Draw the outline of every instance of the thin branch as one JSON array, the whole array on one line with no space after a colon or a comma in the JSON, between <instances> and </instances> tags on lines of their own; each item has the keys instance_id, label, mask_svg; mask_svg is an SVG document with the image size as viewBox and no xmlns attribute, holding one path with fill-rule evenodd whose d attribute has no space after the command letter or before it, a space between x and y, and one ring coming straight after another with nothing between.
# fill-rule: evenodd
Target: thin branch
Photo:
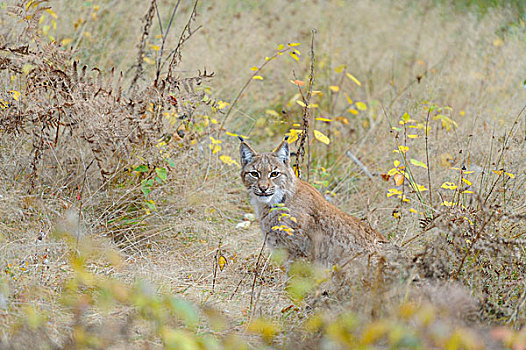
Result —
<instances>
[{"instance_id":1,"label":"thin branch","mask_svg":"<svg viewBox=\"0 0 526 350\"><path fill-rule=\"evenodd\" d=\"M265 247L268 235L268 231L265 235L264 240L257 259L255 268L253 281L251 289L250 305L249 308L251 316L253 312L252 308L253 306L254 297L254 293L257 280L257 278L259 275L259 271L258 271L261 258L263 251Z\"/></svg>"},{"instance_id":2,"label":"thin branch","mask_svg":"<svg viewBox=\"0 0 526 350\"><path fill-rule=\"evenodd\" d=\"M310 172L311 152L309 138L309 118L308 114L310 106L310 102L312 94L312 89L314 82L314 68L315 64L314 43L315 35L317 31L313 28L311 32L311 41L310 52L311 60L310 64L309 83L307 91L307 95L305 98L302 93L304 106L303 109L302 122L303 120L303 131L300 137L298 149L296 155L296 168L299 169L300 163L304 160L305 148L305 143L307 140L307 181L309 181L310 176ZM297 174L300 174L299 170Z\"/></svg>"},{"instance_id":3,"label":"thin branch","mask_svg":"<svg viewBox=\"0 0 526 350\"><path fill-rule=\"evenodd\" d=\"M240 99L242 95L252 81L254 77L258 75L268 63L278 56L282 54L291 50L291 47L287 47L278 51L268 59L265 59L265 62L255 71L252 74L247 80L237 94L230 106L230 107L223 120L220 124L217 132L218 134L222 131L224 131L224 127L226 123L234 108Z\"/></svg>"},{"instance_id":4,"label":"thin branch","mask_svg":"<svg viewBox=\"0 0 526 350\"><path fill-rule=\"evenodd\" d=\"M425 135L425 144L426 156L427 174L428 178L429 196L429 205L433 207L432 194L432 188L430 170L429 154L428 135L428 129L430 113L431 109L428 109L427 118L426 116Z\"/></svg>"},{"instance_id":5,"label":"thin branch","mask_svg":"<svg viewBox=\"0 0 526 350\"><path fill-rule=\"evenodd\" d=\"M129 90L132 92L137 82L143 72L144 51L146 44L146 40L149 35L149 33L156 5L155 6L156 1L152 0L148 11L144 17L144 25L143 30L140 41L138 46L137 61L136 66L137 68L136 73L130 85Z\"/></svg>"},{"instance_id":6,"label":"thin branch","mask_svg":"<svg viewBox=\"0 0 526 350\"><path fill-rule=\"evenodd\" d=\"M166 33L162 36L162 41L157 60L156 65L156 77L154 82L154 86L157 86L161 70L161 65L164 48L167 38L177 11L180 3L180 0L178 0L178 1L174 8L173 8L169 23L166 29ZM158 15L160 25L161 27L161 34L162 32L162 26L161 21L159 16ZM154 1L156 5L156 1L154 0ZM155 7L157 10L157 5ZM158 10L157 13L159 15Z\"/></svg>"}]
</instances>

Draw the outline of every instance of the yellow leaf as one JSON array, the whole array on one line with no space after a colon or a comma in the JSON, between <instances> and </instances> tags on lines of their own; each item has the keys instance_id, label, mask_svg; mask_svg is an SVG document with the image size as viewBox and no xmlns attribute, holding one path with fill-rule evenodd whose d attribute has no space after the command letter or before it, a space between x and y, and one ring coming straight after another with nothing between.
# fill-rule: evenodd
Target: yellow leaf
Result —
<instances>
[{"instance_id":1,"label":"yellow leaf","mask_svg":"<svg viewBox=\"0 0 526 350\"><path fill-rule=\"evenodd\" d=\"M257 71L259 68L255 66L254 66L250 68L252 71Z\"/></svg>"},{"instance_id":2,"label":"yellow leaf","mask_svg":"<svg viewBox=\"0 0 526 350\"><path fill-rule=\"evenodd\" d=\"M416 210L417 209L411 208L408 210L412 213L418 214L418 211Z\"/></svg>"},{"instance_id":3,"label":"yellow leaf","mask_svg":"<svg viewBox=\"0 0 526 350\"><path fill-rule=\"evenodd\" d=\"M302 101L300 100L296 100L296 103L303 107L306 107L306 104Z\"/></svg>"},{"instance_id":4,"label":"yellow leaf","mask_svg":"<svg viewBox=\"0 0 526 350\"><path fill-rule=\"evenodd\" d=\"M69 38L65 38L60 42L61 46L66 46L74 41L72 40L74 39L67 37Z\"/></svg>"},{"instance_id":5,"label":"yellow leaf","mask_svg":"<svg viewBox=\"0 0 526 350\"><path fill-rule=\"evenodd\" d=\"M340 122L345 125L348 125L349 123L350 122L346 119L348 118L342 117L336 117L335 120Z\"/></svg>"},{"instance_id":6,"label":"yellow leaf","mask_svg":"<svg viewBox=\"0 0 526 350\"><path fill-rule=\"evenodd\" d=\"M263 77L258 75L254 75L252 79L257 80L263 80Z\"/></svg>"},{"instance_id":7,"label":"yellow leaf","mask_svg":"<svg viewBox=\"0 0 526 350\"><path fill-rule=\"evenodd\" d=\"M317 140L323 143L328 145L330 143L330 139L318 130L314 130L314 135Z\"/></svg>"},{"instance_id":8,"label":"yellow leaf","mask_svg":"<svg viewBox=\"0 0 526 350\"><path fill-rule=\"evenodd\" d=\"M290 129L290 130L288 133L289 137L287 141L290 144L296 141L299 137L303 131L304 130L294 129Z\"/></svg>"},{"instance_id":9,"label":"yellow leaf","mask_svg":"<svg viewBox=\"0 0 526 350\"><path fill-rule=\"evenodd\" d=\"M413 134L408 134L407 137L413 139L419 138L419 135Z\"/></svg>"},{"instance_id":10,"label":"yellow leaf","mask_svg":"<svg viewBox=\"0 0 526 350\"><path fill-rule=\"evenodd\" d=\"M35 67L34 65L27 63L23 65L22 70L25 75L29 74Z\"/></svg>"},{"instance_id":11,"label":"yellow leaf","mask_svg":"<svg viewBox=\"0 0 526 350\"><path fill-rule=\"evenodd\" d=\"M215 139L214 137L210 136L211 143L214 144L219 144L223 142L219 139Z\"/></svg>"},{"instance_id":12,"label":"yellow leaf","mask_svg":"<svg viewBox=\"0 0 526 350\"><path fill-rule=\"evenodd\" d=\"M302 45L299 43L288 43L287 45L290 47L294 47Z\"/></svg>"},{"instance_id":13,"label":"yellow leaf","mask_svg":"<svg viewBox=\"0 0 526 350\"><path fill-rule=\"evenodd\" d=\"M493 45L497 47L502 46L504 42L499 38L496 38L495 40L494 38Z\"/></svg>"},{"instance_id":14,"label":"yellow leaf","mask_svg":"<svg viewBox=\"0 0 526 350\"><path fill-rule=\"evenodd\" d=\"M238 163L229 156L225 155L222 155L219 157L222 162L229 165L238 165Z\"/></svg>"},{"instance_id":15,"label":"yellow leaf","mask_svg":"<svg viewBox=\"0 0 526 350\"><path fill-rule=\"evenodd\" d=\"M161 48L157 45L149 44L151 45L149 45L151 49L155 51L159 51L160 49Z\"/></svg>"},{"instance_id":16,"label":"yellow leaf","mask_svg":"<svg viewBox=\"0 0 526 350\"><path fill-rule=\"evenodd\" d=\"M388 198L392 196L398 195L402 195L402 191L399 190L395 188L392 188L388 190L387 196Z\"/></svg>"},{"instance_id":17,"label":"yellow leaf","mask_svg":"<svg viewBox=\"0 0 526 350\"><path fill-rule=\"evenodd\" d=\"M455 206L457 203L456 202L444 201L440 204L443 206L449 206L447 207Z\"/></svg>"},{"instance_id":18,"label":"yellow leaf","mask_svg":"<svg viewBox=\"0 0 526 350\"><path fill-rule=\"evenodd\" d=\"M314 96L318 95L322 96L323 94L322 92L317 90L313 90L312 92L312 96Z\"/></svg>"},{"instance_id":19,"label":"yellow leaf","mask_svg":"<svg viewBox=\"0 0 526 350\"><path fill-rule=\"evenodd\" d=\"M348 112L354 115L358 115L356 114L360 113L356 110L352 108L350 108L349 107Z\"/></svg>"},{"instance_id":20,"label":"yellow leaf","mask_svg":"<svg viewBox=\"0 0 526 350\"><path fill-rule=\"evenodd\" d=\"M155 61L148 57L144 57L144 61L148 64L152 65L156 62Z\"/></svg>"},{"instance_id":21,"label":"yellow leaf","mask_svg":"<svg viewBox=\"0 0 526 350\"><path fill-rule=\"evenodd\" d=\"M406 153L409 149L409 147L400 145L398 148L398 150L393 150L394 153L401 153L399 152Z\"/></svg>"},{"instance_id":22,"label":"yellow leaf","mask_svg":"<svg viewBox=\"0 0 526 350\"><path fill-rule=\"evenodd\" d=\"M274 117L279 117L278 111L277 113L276 111L271 109L267 109L265 112L265 113Z\"/></svg>"},{"instance_id":23,"label":"yellow leaf","mask_svg":"<svg viewBox=\"0 0 526 350\"><path fill-rule=\"evenodd\" d=\"M47 11L53 18L57 19L57 15L54 11L50 9L46 9L46 13Z\"/></svg>"},{"instance_id":24,"label":"yellow leaf","mask_svg":"<svg viewBox=\"0 0 526 350\"><path fill-rule=\"evenodd\" d=\"M350 106L351 104L352 106L353 102L352 99L350 97L347 93L344 92L344 94Z\"/></svg>"},{"instance_id":25,"label":"yellow leaf","mask_svg":"<svg viewBox=\"0 0 526 350\"><path fill-rule=\"evenodd\" d=\"M210 144L209 146L212 151L213 154L215 154L221 151L221 146L218 144Z\"/></svg>"},{"instance_id":26,"label":"yellow leaf","mask_svg":"<svg viewBox=\"0 0 526 350\"><path fill-rule=\"evenodd\" d=\"M248 331L259 335L267 342L269 342L277 335L280 330L278 326L274 323L270 321L261 318L257 318L250 322L247 328Z\"/></svg>"},{"instance_id":27,"label":"yellow leaf","mask_svg":"<svg viewBox=\"0 0 526 350\"><path fill-rule=\"evenodd\" d=\"M457 187L458 186L454 183L450 182L444 182L441 186L441 188L452 190L455 190Z\"/></svg>"},{"instance_id":28,"label":"yellow leaf","mask_svg":"<svg viewBox=\"0 0 526 350\"><path fill-rule=\"evenodd\" d=\"M314 119L317 119L315 120L327 122L332 122L333 120L328 118L318 117Z\"/></svg>"},{"instance_id":29,"label":"yellow leaf","mask_svg":"<svg viewBox=\"0 0 526 350\"><path fill-rule=\"evenodd\" d=\"M356 102L355 104L358 109L363 111L367 110L367 107L365 103L361 102Z\"/></svg>"},{"instance_id":30,"label":"yellow leaf","mask_svg":"<svg viewBox=\"0 0 526 350\"><path fill-rule=\"evenodd\" d=\"M469 186L473 185L472 184L468 179L464 178L462 178L463 183L464 182Z\"/></svg>"},{"instance_id":31,"label":"yellow leaf","mask_svg":"<svg viewBox=\"0 0 526 350\"><path fill-rule=\"evenodd\" d=\"M505 172L503 173L512 179L516 178L515 177L515 175L511 173Z\"/></svg>"},{"instance_id":32,"label":"yellow leaf","mask_svg":"<svg viewBox=\"0 0 526 350\"><path fill-rule=\"evenodd\" d=\"M295 61L299 61L299 58L296 52L289 52L289 54Z\"/></svg>"},{"instance_id":33,"label":"yellow leaf","mask_svg":"<svg viewBox=\"0 0 526 350\"><path fill-rule=\"evenodd\" d=\"M396 159L393 163L395 167L398 167L400 164L401 163L397 160Z\"/></svg>"},{"instance_id":34,"label":"yellow leaf","mask_svg":"<svg viewBox=\"0 0 526 350\"><path fill-rule=\"evenodd\" d=\"M338 86L329 86L329 89L334 92L338 92L340 89L340 87Z\"/></svg>"},{"instance_id":35,"label":"yellow leaf","mask_svg":"<svg viewBox=\"0 0 526 350\"><path fill-rule=\"evenodd\" d=\"M227 259L222 255L220 255L218 259L218 265L220 269L220 271L223 271L224 268L227 264Z\"/></svg>"},{"instance_id":36,"label":"yellow leaf","mask_svg":"<svg viewBox=\"0 0 526 350\"><path fill-rule=\"evenodd\" d=\"M337 73L342 73L345 69L347 66L345 64L341 64L343 65L340 65L334 68L334 71Z\"/></svg>"},{"instance_id":37,"label":"yellow leaf","mask_svg":"<svg viewBox=\"0 0 526 350\"><path fill-rule=\"evenodd\" d=\"M223 109L227 106L231 104L229 103L221 100L217 102L216 107L219 110Z\"/></svg>"},{"instance_id":38,"label":"yellow leaf","mask_svg":"<svg viewBox=\"0 0 526 350\"><path fill-rule=\"evenodd\" d=\"M11 90L7 92L11 93L13 99L16 99L14 100L19 101L19 97L20 99L21 94L20 92L13 90Z\"/></svg>"},{"instance_id":39,"label":"yellow leaf","mask_svg":"<svg viewBox=\"0 0 526 350\"><path fill-rule=\"evenodd\" d=\"M280 44L276 49L276 50L280 51L278 50L282 50L286 47L282 44Z\"/></svg>"},{"instance_id":40,"label":"yellow leaf","mask_svg":"<svg viewBox=\"0 0 526 350\"><path fill-rule=\"evenodd\" d=\"M425 186L417 184L415 184L415 189L420 192L428 191L428 190Z\"/></svg>"},{"instance_id":41,"label":"yellow leaf","mask_svg":"<svg viewBox=\"0 0 526 350\"><path fill-rule=\"evenodd\" d=\"M352 74L348 73L346 73L346 76L354 82L359 86L361 86L361 82L355 78Z\"/></svg>"}]
</instances>

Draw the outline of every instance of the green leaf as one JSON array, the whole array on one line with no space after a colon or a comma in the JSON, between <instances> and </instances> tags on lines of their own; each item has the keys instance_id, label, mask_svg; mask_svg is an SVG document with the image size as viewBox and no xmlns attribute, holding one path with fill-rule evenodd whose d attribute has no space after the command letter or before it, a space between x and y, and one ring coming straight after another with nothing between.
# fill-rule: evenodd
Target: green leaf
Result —
<instances>
[{"instance_id":1,"label":"green leaf","mask_svg":"<svg viewBox=\"0 0 526 350\"><path fill-rule=\"evenodd\" d=\"M175 161L170 158L168 158L167 157L166 162L170 167L175 168L176 166L176 165Z\"/></svg>"},{"instance_id":2,"label":"green leaf","mask_svg":"<svg viewBox=\"0 0 526 350\"><path fill-rule=\"evenodd\" d=\"M410 163L416 166L422 167L427 169L428 168L426 164L422 162L415 159L410 159Z\"/></svg>"},{"instance_id":3,"label":"green leaf","mask_svg":"<svg viewBox=\"0 0 526 350\"><path fill-rule=\"evenodd\" d=\"M145 202L147 206L150 210L155 211L157 210L155 202L152 200L150 200Z\"/></svg>"},{"instance_id":4,"label":"green leaf","mask_svg":"<svg viewBox=\"0 0 526 350\"><path fill-rule=\"evenodd\" d=\"M174 312L176 316L184 322L187 327L194 328L199 324L199 314L195 306L189 302L183 299L172 297L168 297L168 300L166 300L172 312Z\"/></svg>"},{"instance_id":5,"label":"green leaf","mask_svg":"<svg viewBox=\"0 0 526 350\"><path fill-rule=\"evenodd\" d=\"M408 113L404 113L403 117L402 115L402 120L407 122L408 121L410 120L410 117Z\"/></svg>"},{"instance_id":6,"label":"green leaf","mask_svg":"<svg viewBox=\"0 0 526 350\"><path fill-rule=\"evenodd\" d=\"M151 187L153 184L153 180L151 179L148 180L144 179L141 182L141 191L146 195L147 195L152 192Z\"/></svg>"},{"instance_id":7,"label":"green leaf","mask_svg":"<svg viewBox=\"0 0 526 350\"><path fill-rule=\"evenodd\" d=\"M163 167L158 167L156 168L155 169L156 173L162 181L167 179L167 169Z\"/></svg>"},{"instance_id":8,"label":"green leaf","mask_svg":"<svg viewBox=\"0 0 526 350\"><path fill-rule=\"evenodd\" d=\"M148 170L149 170L147 166L143 164L144 165L141 165L135 168L134 171L139 172L148 172Z\"/></svg>"}]
</instances>

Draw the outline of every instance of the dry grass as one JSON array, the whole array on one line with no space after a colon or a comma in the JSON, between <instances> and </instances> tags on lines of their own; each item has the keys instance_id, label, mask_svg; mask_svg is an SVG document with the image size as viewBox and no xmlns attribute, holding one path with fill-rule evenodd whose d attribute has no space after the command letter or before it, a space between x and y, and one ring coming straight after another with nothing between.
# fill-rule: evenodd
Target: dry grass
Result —
<instances>
[{"instance_id":1,"label":"dry grass","mask_svg":"<svg viewBox=\"0 0 526 350\"><path fill-rule=\"evenodd\" d=\"M519 114L525 105L526 25L511 8L488 9L485 15L431 2L341 1L292 3L278 0L261 3L228 1L198 4L196 22L188 22L194 3L181 3L164 47L167 55L191 32L171 73L168 59L154 87L160 30L156 11L150 28L140 21L155 2L112 2L97 4L74 1L57 1L37 6L0 8L0 66L4 87L0 97L10 105L0 111L0 347L25 348L39 339L42 348L90 348L225 347L330 348L347 347L440 348L518 348L525 343L526 268L524 264L526 204L526 114ZM302 109L296 102L298 89L290 80L308 80L311 29L316 27L314 89L322 92L311 100L320 106L309 115L311 127L331 137L330 146L314 140L311 147L310 179L345 211L366 219L399 248L387 253L386 266L361 266L359 262L327 279L313 268L298 266L298 275L289 284L279 264L263 253L259 275L253 288L254 271L262 241L256 222L243 229L235 227L252 211L239 180L237 167L218 155L237 159L237 140L218 130L229 108L233 108L224 127L226 131L250 136L260 148L270 148L296 123L301 123ZM235 106L223 106L221 100L231 102L258 65L276 52L276 45L299 42L300 62L284 54L268 64L248 86ZM413 182L432 189L421 194L411 188L409 177L398 188L386 175L396 160L411 170ZM166 32L173 5L158 1L158 12ZM428 146L422 128L415 131L421 138L411 140L408 125L425 124L429 112ZM368 109L351 115L345 94ZM440 188L444 181L462 185L474 194ZM386 195L389 188L403 190L410 203ZM350 150L372 174L371 180L345 152ZM137 42L145 32L144 57L137 57ZM217 269L218 248L228 262L222 272ZM392 152L400 144L410 148L405 157ZM139 60L145 69L131 89ZM345 118L331 123L315 121L314 117ZM425 162L430 172L409 162L409 158ZM223 140L217 153L210 152L215 139ZM405 112L416 122L400 125ZM361 87L345 76L347 71L361 81ZM183 33L186 23L192 24L197 31ZM19 100L13 99L10 89L22 92ZM50 34L63 46L50 45ZM460 203L445 207L443 201Z\"/></svg>"}]
</instances>

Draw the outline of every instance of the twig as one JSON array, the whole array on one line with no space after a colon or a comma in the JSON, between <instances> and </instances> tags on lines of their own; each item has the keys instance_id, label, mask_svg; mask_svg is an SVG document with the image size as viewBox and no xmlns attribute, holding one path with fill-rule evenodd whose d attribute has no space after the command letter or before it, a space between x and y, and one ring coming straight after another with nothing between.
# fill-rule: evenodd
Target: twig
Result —
<instances>
[{"instance_id":1,"label":"twig","mask_svg":"<svg viewBox=\"0 0 526 350\"><path fill-rule=\"evenodd\" d=\"M310 101L312 94L312 89L314 82L314 68L315 64L314 43L315 35L317 31L313 28L311 32L311 43L310 52L311 60L310 64L309 83L306 97L300 92L302 96L304 105L302 118L303 124L303 131L300 137L298 149L296 153L296 168L300 170L300 163L304 160L305 150L305 141L307 141L307 181L309 181L310 175L311 150L310 146L309 137L309 118L308 114L310 106ZM299 170L297 174L300 174Z\"/></svg>"},{"instance_id":2,"label":"twig","mask_svg":"<svg viewBox=\"0 0 526 350\"><path fill-rule=\"evenodd\" d=\"M509 132L505 135L500 155L498 161L495 163L497 167L500 165L503 160L505 154L508 147L507 146L509 140L512 136L516 125L518 125L518 122L521 115L526 109L526 103L521 110L520 110L515 119ZM500 175L499 175L493 184L491 188L491 190L486 197L483 204L487 203L487 202L491 195L493 190L497 183L500 177Z\"/></svg>"},{"instance_id":3,"label":"twig","mask_svg":"<svg viewBox=\"0 0 526 350\"><path fill-rule=\"evenodd\" d=\"M213 292L214 292L216 279L217 274L218 260L218 259L221 254L221 247L222 239L220 239L218 245L218 247L214 256L213 278L212 291Z\"/></svg>"},{"instance_id":4,"label":"twig","mask_svg":"<svg viewBox=\"0 0 526 350\"><path fill-rule=\"evenodd\" d=\"M367 175L370 180L373 180L373 176L369 171L365 165L351 152L349 150L345 152L345 155L349 157L362 171L365 175Z\"/></svg>"},{"instance_id":5,"label":"twig","mask_svg":"<svg viewBox=\"0 0 526 350\"><path fill-rule=\"evenodd\" d=\"M509 319L508 318L507 323L511 323L517 320L517 318L521 310L524 310L524 307L526 303L526 280L524 283L524 289L522 295L518 298L519 302L518 302L516 307Z\"/></svg>"},{"instance_id":6,"label":"twig","mask_svg":"<svg viewBox=\"0 0 526 350\"><path fill-rule=\"evenodd\" d=\"M145 23L141 37L138 47L137 62L136 64L137 68L136 73L130 85L129 90L132 91L143 72L144 52L147 37L149 36L149 32L152 22L153 16L155 12L156 0L152 0L148 11L144 17L144 21Z\"/></svg>"},{"instance_id":7,"label":"twig","mask_svg":"<svg viewBox=\"0 0 526 350\"><path fill-rule=\"evenodd\" d=\"M242 95L247 88L249 84L253 81L253 78L259 74L268 63L278 56L282 54L291 50L291 47L287 47L283 49L278 51L274 55L267 59L265 61L261 66L257 68L247 80L238 93L231 104L223 120L220 124L218 129L217 134L224 130L225 125L234 108L240 99Z\"/></svg>"},{"instance_id":8,"label":"twig","mask_svg":"<svg viewBox=\"0 0 526 350\"><path fill-rule=\"evenodd\" d=\"M429 193L429 205L433 207L432 194L432 188L430 172L429 152L428 137L428 129L430 113L431 109L429 107L426 119L425 132L425 140L426 160L427 170Z\"/></svg>"},{"instance_id":9,"label":"twig","mask_svg":"<svg viewBox=\"0 0 526 350\"><path fill-rule=\"evenodd\" d=\"M263 253L264 247L265 247L268 235L268 231L265 235L264 240L257 259L255 268L253 281L251 289L250 305L249 307L251 316L253 311L252 306L253 308L254 295L255 287L258 275L259 275L258 272L260 260Z\"/></svg>"},{"instance_id":10,"label":"twig","mask_svg":"<svg viewBox=\"0 0 526 350\"><path fill-rule=\"evenodd\" d=\"M87 172L88 170L94 162L96 158L92 158L91 162L87 165L84 171L83 181L81 187L78 192L77 197L78 200L80 201L78 213L78 223L76 237L76 249L78 253L78 247L80 235L81 218L82 214L83 203L82 198L82 194L84 189L87 176Z\"/></svg>"},{"instance_id":11,"label":"twig","mask_svg":"<svg viewBox=\"0 0 526 350\"><path fill-rule=\"evenodd\" d=\"M165 32L162 36L162 41L157 60L156 65L156 77L154 82L154 86L157 86L161 70L161 65L164 48L169 32L180 3L180 0L178 0L172 11L171 17ZM161 21L158 10L156 0L154 0L156 12L157 12L158 19L161 27L161 34L162 32L162 26Z\"/></svg>"},{"instance_id":12,"label":"twig","mask_svg":"<svg viewBox=\"0 0 526 350\"><path fill-rule=\"evenodd\" d=\"M460 273L463 267L465 261L469 255L471 251L471 249L477 242L480 238L487 225L492 219L495 213L495 211L491 211L490 217L486 220L485 221L482 226L478 231L476 236L473 240L472 244L468 247L466 249L465 253L462 258L459 264L459 266L452 278L455 280L457 280Z\"/></svg>"},{"instance_id":13,"label":"twig","mask_svg":"<svg viewBox=\"0 0 526 350\"><path fill-rule=\"evenodd\" d=\"M191 26L192 21L196 19L198 0L196 0L193 7L188 20L180 35L178 43L174 50L169 54L164 64L172 57L170 63L168 67L167 79L171 78L174 67L178 65L177 58L178 58L180 63L181 57L181 50L184 44L192 35L202 27L200 25L196 30L192 31ZM184 33L188 33L187 37Z\"/></svg>"}]
</instances>

